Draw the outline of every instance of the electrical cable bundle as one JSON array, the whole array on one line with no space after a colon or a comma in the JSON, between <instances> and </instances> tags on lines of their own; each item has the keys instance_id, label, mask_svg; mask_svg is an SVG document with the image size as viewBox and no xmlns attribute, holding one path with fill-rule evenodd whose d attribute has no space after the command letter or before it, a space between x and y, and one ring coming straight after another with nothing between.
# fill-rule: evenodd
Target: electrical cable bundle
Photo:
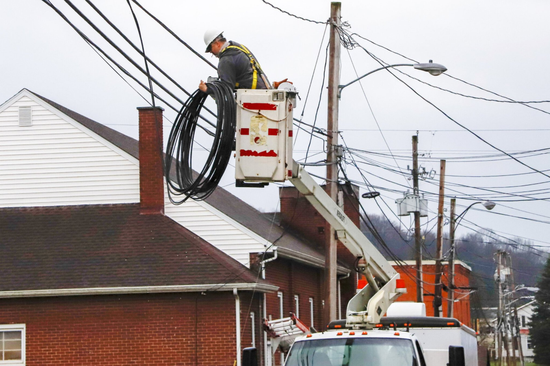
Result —
<instances>
[{"instance_id":1,"label":"electrical cable bundle","mask_svg":"<svg viewBox=\"0 0 550 366\"><path fill-rule=\"evenodd\" d=\"M236 119L236 105L232 88L228 84L218 81L207 84L209 94L197 90L189 97L180 111L171 130L166 149L165 168L165 173L170 200L175 204L180 204L184 202L190 197L196 200L202 200L211 195L216 188L224 173L230 158L234 143ZM209 155L201 171L197 173L193 171L192 163L194 139L198 119L204 103L210 93L217 103L217 122L212 144ZM170 177L170 171L175 168L175 179ZM176 200L173 196L181 197Z\"/></svg>"}]
</instances>

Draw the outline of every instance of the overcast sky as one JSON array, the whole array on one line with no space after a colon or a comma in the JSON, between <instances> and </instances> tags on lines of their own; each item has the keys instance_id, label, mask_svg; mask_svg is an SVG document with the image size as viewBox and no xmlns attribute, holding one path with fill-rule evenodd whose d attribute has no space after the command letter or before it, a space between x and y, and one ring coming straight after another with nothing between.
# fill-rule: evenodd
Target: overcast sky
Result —
<instances>
[{"instance_id":1,"label":"overcast sky","mask_svg":"<svg viewBox=\"0 0 550 366\"><path fill-rule=\"evenodd\" d=\"M517 101L550 101L550 41L548 25L550 2L542 0L381 1L343 0L342 20L350 26L346 30L359 45L351 49L342 48L341 85L380 66L365 50L389 64L433 61L447 66L448 74L435 77L409 67L400 68L392 74L381 70L342 91L339 126L346 145L356 153L346 156L348 177L361 185L361 193L367 192L366 181L382 194L377 200L361 200L367 212L379 214L382 210L392 221L397 222L395 200L413 185L407 178L407 167L411 165L411 138L418 130L421 167L429 174L419 185L429 200L429 217L422 220L423 228L435 230L440 159L446 159L446 208L452 196L457 196L457 214L476 201L490 199L498 203L493 211L487 213L479 204L468 212L459 229L460 235L487 227L502 237L527 239L535 246L550 246L550 204L550 157L550 104L502 103L465 97L422 84L400 72L455 93L489 99L507 100L457 80L453 77ZM0 69L1 75L0 104L25 88L133 137L137 137L137 107L147 105L151 98L135 83L123 81L63 19L41 0L1 0L0 5ZM244 44L253 51L272 81L289 78L300 91L301 100L294 116L318 127L326 129L326 95L322 80L328 36L324 23L330 14L330 1L308 0L269 0L271 4L306 20L288 15L259 0L204 0L200 1L140 0L141 4L161 20L194 49L204 54L203 33L208 28L220 28L228 38ZM148 55L185 89L193 93L200 81L216 71L170 36L134 5ZM136 28L126 0L93 0L95 4L135 43L140 44ZM231 166L221 185L263 211L278 211L277 185L262 190L234 189ZM302 159L307 150L310 162L324 159L322 143L316 137L309 148L309 134L301 130L296 140L295 158ZM118 60L125 62L61 0L51 0L74 23ZM74 4L104 29L109 29L83 0L73 0ZM165 136L176 115L169 106L165 106ZM412 217L400 217L402 229L412 227ZM163 80L181 99L186 100L184 92ZM495 147L521 160L527 167L506 156ZM143 65L142 60L124 46L133 59ZM354 161L362 169L363 177L353 166ZM137 75L138 71L124 63L131 73ZM217 64L216 58L205 55L212 63ZM118 36L115 43L124 45Z\"/></svg>"}]
</instances>

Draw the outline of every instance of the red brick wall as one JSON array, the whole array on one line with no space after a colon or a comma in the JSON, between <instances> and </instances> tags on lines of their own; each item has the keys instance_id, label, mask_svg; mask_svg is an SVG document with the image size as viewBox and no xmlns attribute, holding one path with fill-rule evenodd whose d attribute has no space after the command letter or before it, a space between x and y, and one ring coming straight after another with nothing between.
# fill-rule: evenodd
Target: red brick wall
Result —
<instances>
[{"instance_id":1,"label":"red brick wall","mask_svg":"<svg viewBox=\"0 0 550 366\"><path fill-rule=\"evenodd\" d=\"M295 306L294 295L299 295L300 318L307 326L311 326L311 316L309 300L310 297L314 299L314 325L318 330L322 328L321 324L322 314L322 291L321 284L322 272L323 271L288 260L280 258L266 264L266 277L269 282L279 287L279 291L283 293L283 317L287 317L296 312ZM268 293L266 296L266 307L268 318L275 319L280 319L279 298L276 293ZM274 364L280 365L280 353L278 350L273 357Z\"/></svg>"},{"instance_id":2,"label":"red brick wall","mask_svg":"<svg viewBox=\"0 0 550 366\"><path fill-rule=\"evenodd\" d=\"M283 293L283 317L287 317L296 312L295 306L294 295L299 295L300 318L307 326L311 326L311 317L309 299L310 297L314 299L314 326L320 329L322 309L321 284L321 280L322 272L317 269L284 259L279 258L275 261L266 264L266 277L269 282L279 287L279 291ZM270 293L266 295L267 309L267 314L272 316L272 319L279 319L279 299L276 293Z\"/></svg>"},{"instance_id":3,"label":"red brick wall","mask_svg":"<svg viewBox=\"0 0 550 366\"><path fill-rule=\"evenodd\" d=\"M130 365L200 365L233 366L236 357L235 314L235 300L231 291L202 294L170 294L44 298L0 299L0 324L21 323L26 324L26 366L68 365L103 365L107 366ZM242 348L248 346L251 340L249 310L260 314L257 298L250 304L250 294L242 292L241 299ZM261 333L256 326L256 334Z\"/></svg>"},{"instance_id":4,"label":"red brick wall","mask_svg":"<svg viewBox=\"0 0 550 366\"><path fill-rule=\"evenodd\" d=\"M424 302L426 305L426 312L428 316L434 316L434 311L433 303L434 297L435 269L435 265L431 265L423 264L424 298ZM455 299L461 299L454 303L453 313L453 317L468 326L472 328L470 313L470 296L465 296L469 290L455 290ZM397 301L416 301L416 284L414 276L416 275L415 266L411 265L412 266L394 267L404 280L407 293L399 297ZM469 281L470 271L461 265L455 265L455 286L460 287L469 287L470 283ZM442 305L443 312L442 316L446 317L449 302L447 300L448 292L443 289L442 294L443 298ZM443 283L447 284L448 265L443 265Z\"/></svg>"}]
</instances>

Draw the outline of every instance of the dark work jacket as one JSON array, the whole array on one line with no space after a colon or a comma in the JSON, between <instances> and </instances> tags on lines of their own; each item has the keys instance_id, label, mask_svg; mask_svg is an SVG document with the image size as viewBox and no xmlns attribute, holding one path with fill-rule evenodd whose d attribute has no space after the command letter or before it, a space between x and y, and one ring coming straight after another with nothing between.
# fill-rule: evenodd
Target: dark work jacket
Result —
<instances>
[{"instance_id":1,"label":"dark work jacket","mask_svg":"<svg viewBox=\"0 0 550 366\"><path fill-rule=\"evenodd\" d=\"M249 57L243 52L234 48L224 48L219 54L218 75L221 80L229 84L234 89L251 89L253 80L253 69ZM261 76L261 70L258 69L257 85L255 89L267 89L267 88ZM241 45L230 40L229 45L241 46ZM256 62L258 64L257 59Z\"/></svg>"}]
</instances>

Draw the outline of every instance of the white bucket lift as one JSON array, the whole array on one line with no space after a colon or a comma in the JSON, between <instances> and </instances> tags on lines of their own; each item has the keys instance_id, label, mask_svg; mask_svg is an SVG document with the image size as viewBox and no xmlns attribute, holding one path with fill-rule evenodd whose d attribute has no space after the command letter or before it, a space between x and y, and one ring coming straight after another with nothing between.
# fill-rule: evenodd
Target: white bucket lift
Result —
<instances>
[{"instance_id":1,"label":"white bucket lift","mask_svg":"<svg viewBox=\"0 0 550 366\"><path fill-rule=\"evenodd\" d=\"M296 91L273 89L238 89L237 94L237 109L235 177L238 185L245 185L244 182L283 182L292 175L293 111L296 102Z\"/></svg>"}]
</instances>

